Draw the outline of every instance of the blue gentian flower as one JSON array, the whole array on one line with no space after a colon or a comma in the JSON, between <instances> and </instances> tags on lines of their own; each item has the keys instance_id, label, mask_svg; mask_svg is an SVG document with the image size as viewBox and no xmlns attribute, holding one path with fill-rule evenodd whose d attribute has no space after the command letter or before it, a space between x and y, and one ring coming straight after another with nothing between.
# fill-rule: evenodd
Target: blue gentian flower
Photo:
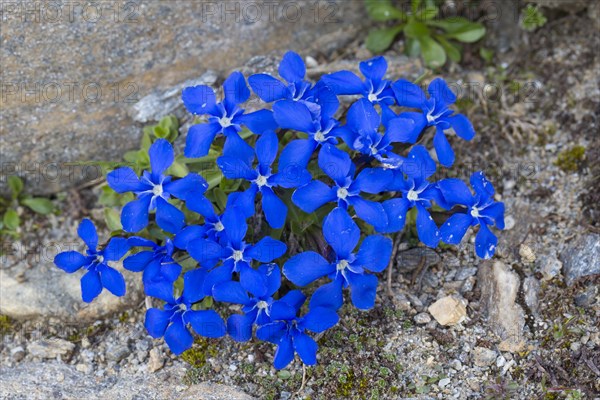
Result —
<instances>
[{"instance_id":1,"label":"blue gentian flower","mask_svg":"<svg viewBox=\"0 0 600 400\"><path fill-rule=\"evenodd\" d=\"M173 288L173 284L179 277L183 268L173 259L174 245L172 240L168 238L165 239L165 243L162 247L150 240L140 237L134 237L128 238L128 244L132 247L147 247L152 250L147 250L141 251L126 258L123 262L124 268L134 272L139 272L143 271L142 279L146 295L162 299L166 301L172 296Z\"/></svg>"},{"instance_id":2,"label":"blue gentian flower","mask_svg":"<svg viewBox=\"0 0 600 400\"><path fill-rule=\"evenodd\" d=\"M81 288L83 301L89 303L93 301L102 291L105 288L116 296L123 296L126 291L126 286L125 281L121 273L108 265L108 261L118 261L126 254L129 249L127 239L119 237L112 237L103 250L97 250L98 242L98 238L96 229L93 223L88 219L83 219L78 228L78 234L88 248L85 255L75 251L68 251L57 254L54 259L54 263L60 268L68 273L72 273L82 268L88 270L81 279Z\"/></svg>"},{"instance_id":3,"label":"blue gentian flower","mask_svg":"<svg viewBox=\"0 0 600 400\"><path fill-rule=\"evenodd\" d=\"M460 243L469 227L479 225L479 231L475 239L475 247L476 253L480 258L487 259L493 257L497 244L497 237L490 231L489 227L494 225L499 229L504 229L504 203L494 201L493 196L495 192L493 185L487 180L482 171L472 174L470 181L475 192L474 196L465 183L458 179L450 178L439 181L437 185L445 199L451 206L460 205L467 208L466 213L457 213L452 215L440 228L441 237L444 242L455 245Z\"/></svg>"},{"instance_id":4,"label":"blue gentian flower","mask_svg":"<svg viewBox=\"0 0 600 400\"><path fill-rule=\"evenodd\" d=\"M315 307L302 317L296 317L299 309L281 300L272 304L270 312L271 322L261 326L257 330L256 335L260 339L277 345L274 360L274 368L279 369L285 368L294 358L294 352L298 353L303 363L310 366L316 364L317 343L306 332L310 331L320 333L332 327L338 322L339 318L334 310L324 307Z\"/></svg>"},{"instance_id":5,"label":"blue gentian flower","mask_svg":"<svg viewBox=\"0 0 600 400\"><path fill-rule=\"evenodd\" d=\"M415 206L417 210L416 228L418 236L421 242L430 247L436 247L440 240L440 233L428 210L434 200L442 208L448 208L436 184L430 182L426 179L435 173L436 165L423 146L417 145L412 148L407 158L399 169L394 170L394 178L388 187L388 190L402 193L402 197L389 200L382 203L388 218L389 224L384 232L388 233L400 231L404 227L407 211Z\"/></svg>"},{"instance_id":6,"label":"blue gentian flower","mask_svg":"<svg viewBox=\"0 0 600 400\"><path fill-rule=\"evenodd\" d=\"M321 145L328 143L337 144L339 121L333 117L339 106L339 102L335 94L326 86L319 84L314 88L314 96L308 101L279 100L273 106L274 117L281 128L290 129L307 134L308 138L294 140L288 144L282 152L279 159L282 164L299 168L305 168L315 150Z\"/></svg>"},{"instance_id":7,"label":"blue gentian flower","mask_svg":"<svg viewBox=\"0 0 600 400\"><path fill-rule=\"evenodd\" d=\"M275 78L267 74L256 74L249 77L248 82L255 93L264 101L268 103L283 99L298 101L299 100L306 100L311 94L311 83L305 80L306 71L306 67L300 55L292 51L288 51L283 57L278 69L279 75L288 83L286 84Z\"/></svg>"},{"instance_id":8,"label":"blue gentian flower","mask_svg":"<svg viewBox=\"0 0 600 400\"><path fill-rule=\"evenodd\" d=\"M224 98L222 102L217 103L215 93L211 87L204 85L187 88L183 90L182 97L184 104L188 111L195 115L208 115L208 122L194 125L189 129L184 153L186 157L190 158L206 156L214 139L218 133L226 136L225 149L243 159L252 155L252 149L237 133L245 126L255 133L260 135L266 130L277 130L277 125L270 110L260 110L245 114L243 109L238 106L247 101L250 96L250 91L242 74L236 71L231 74L223 84Z\"/></svg>"},{"instance_id":9,"label":"blue gentian flower","mask_svg":"<svg viewBox=\"0 0 600 400\"><path fill-rule=\"evenodd\" d=\"M365 99L374 104L392 105L394 102L394 94L390 86L390 81L383 79L388 67L387 62L383 56L378 56L371 59L361 62L359 66L361 73L366 77L364 81L351 71L344 70L325 75L320 79L338 95L362 95Z\"/></svg>"},{"instance_id":10,"label":"blue gentian flower","mask_svg":"<svg viewBox=\"0 0 600 400\"><path fill-rule=\"evenodd\" d=\"M415 143L420 132L426 127L435 126L436 132L433 142L439 161L443 166L448 167L453 165L455 157L454 153L444 133L448 129L452 128L458 136L466 140L470 140L476 135L473 127L467 117L460 113L456 113L448 107L456 102L456 96L449 88L444 80L436 77L430 84L428 88L430 98L428 99L423 91L413 83L402 79L392 83L392 88L395 94L398 105L407 107L420 109L423 113L410 112L403 115L412 118L419 129L414 130L415 134L409 142Z\"/></svg>"},{"instance_id":11,"label":"blue gentian flower","mask_svg":"<svg viewBox=\"0 0 600 400\"><path fill-rule=\"evenodd\" d=\"M247 244L244 240L247 232L247 225L243 216L240 211L235 209L224 213L221 220L227 234L217 242L205 239L198 239L188 242L187 250L193 259L199 262L202 267L212 269L204 283L204 292L211 296L214 284L232 280L232 275L235 271L240 274L240 281L244 289L257 295L263 295L267 290L267 284L264 275L251 267L253 259L267 264L286 253L287 247L283 242L267 236L254 245ZM223 265L212 268L220 263Z\"/></svg>"},{"instance_id":12,"label":"blue gentian flower","mask_svg":"<svg viewBox=\"0 0 600 400\"><path fill-rule=\"evenodd\" d=\"M323 232L325 239L335 253L331 263L316 252L308 251L295 255L286 262L283 268L284 274L290 281L299 286L305 286L324 276L328 276L333 281L322 286L315 292L311 301L311 307L329 307L337 309L343 304L342 289L349 286L351 290L351 296L352 302L357 308L365 310L374 306L377 285L378 281L376 276L365 272L382 272L388 265L392 250L392 240L380 235L372 235L365 238L357 253L352 253L359 241L361 232L356 224L344 209L337 207L325 219L323 225Z\"/></svg>"},{"instance_id":13,"label":"blue gentian flower","mask_svg":"<svg viewBox=\"0 0 600 400\"><path fill-rule=\"evenodd\" d=\"M319 167L333 180L335 185L331 187L318 180L314 180L296 190L292 196L292 200L299 208L308 213L312 213L325 204L331 202L336 202L338 206L345 209L352 205L357 216L366 222L374 226L377 230L386 228L388 222L382 205L376 202L365 199L361 196L361 192L376 194L386 189L393 177L392 171L381 168L367 168L363 170L355 177L356 168L347 153L327 143L321 151L318 158Z\"/></svg>"},{"instance_id":14,"label":"blue gentian flower","mask_svg":"<svg viewBox=\"0 0 600 400\"><path fill-rule=\"evenodd\" d=\"M163 309L151 308L146 311L145 326L149 334L156 339L164 336L166 342L173 353L179 355L192 346L194 338L188 329L188 323L198 335L213 338L222 337L226 332L225 323L215 310L193 310L192 305L204 299L204 294L201 289L207 272L201 269L185 272L183 294L177 299L171 297L163 307Z\"/></svg>"},{"instance_id":15,"label":"blue gentian flower","mask_svg":"<svg viewBox=\"0 0 600 400\"><path fill-rule=\"evenodd\" d=\"M227 154L217 159L217 164L227 179L244 179L252 183L245 193L240 194L235 203L244 213L246 218L252 216L255 212L255 198L258 191L262 196L262 206L266 219L270 226L276 229L280 228L285 224L287 213L287 206L276 194L273 189L278 186L288 188L300 186L310 181L311 177L307 170L302 170L298 173L284 165L280 169L281 173L273 173L271 167L277 155L278 147L278 140L275 132L270 131L263 133L256 143L256 157L258 161L256 168L252 168L252 163L248 164L244 161Z\"/></svg>"},{"instance_id":16,"label":"blue gentian flower","mask_svg":"<svg viewBox=\"0 0 600 400\"><path fill-rule=\"evenodd\" d=\"M107 181L110 187L118 193L134 192L138 198L124 205L121 215L122 228L127 232L137 232L145 228L148 224L149 211L156 210L156 223L162 229L171 233L176 233L183 227L185 218L183 212L168 202L171 196L184 200L189 192L193 190L200 190L204 192L209 186L199 174L190 173L182 179L172 180L172 176L163 175L174 161L174 152L171 144L166 139L159 139L150 146L149 152L151 171L144 171L140 179L130 167L119 168L107 174Z\"/></svg>"}]
</instances>

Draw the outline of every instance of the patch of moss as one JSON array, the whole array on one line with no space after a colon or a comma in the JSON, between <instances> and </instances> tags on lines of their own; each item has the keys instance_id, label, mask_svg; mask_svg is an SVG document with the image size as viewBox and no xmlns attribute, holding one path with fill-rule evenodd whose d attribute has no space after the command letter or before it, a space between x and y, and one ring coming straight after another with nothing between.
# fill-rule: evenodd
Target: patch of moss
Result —
<instances>
[{"instance_id":1,"label":"patch of moss","mask_svg":"<svg viewBox=\"0 0 600 400\"><path fill-rule=\"evenodd\" d=\"M3 335L11 331L12 327L12 323L11 319L8 316L4 315L0 315L0 335Z\"/></svg>"},{"instance_id":2,"label":"patch of moss","mask_svg":"<svg viewBox=\"0 0 600 400\"><path fill-rule=\"evenodd\" d=\"M189 349L182 353L181 358L191 366L195 368L201 368L205 366L208 358L216 356L218 351L215 346L210 343L207 339L202 337L198 337L195 341L193 346Z\"/></svg>"},{"instance_id":3,"label":"patch of moss","mask_svg":"<svg viewBox=\"0 0 600 400\"><path fill-rule=\"evenodd\" d=\"M555 163L560 169L566 172L576 172L580 167L585 157L585 146L578 145L559 153L557 161Z\"/></svg>"}]
</instances>

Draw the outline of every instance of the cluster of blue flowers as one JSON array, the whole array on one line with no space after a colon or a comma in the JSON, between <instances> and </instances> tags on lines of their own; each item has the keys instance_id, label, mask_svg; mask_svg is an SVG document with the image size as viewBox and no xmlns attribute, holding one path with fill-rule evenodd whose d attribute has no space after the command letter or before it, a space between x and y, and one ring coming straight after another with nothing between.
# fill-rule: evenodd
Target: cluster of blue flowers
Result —
<instances>
[{"instance_id":1,"label":"cluster of blue flowers","mask_svg":"<svg viewBox=\"0 0 600 400\"><path fill-rule=\"evenodd\" d=\"M317 344L308 332L318 333L335 326L346 288L352 305L364 311L374 307L379 273L387 267L392 253L392 240L384 235L403 230L409 209L416 209L416 232L425 246L436 247L441 242L459 244L470 227L480 226L474 242L478 257L492 258L498 241L489 227L503 228L504 204L494 201L494 188L481 171L470 176L471 190L463 181L454 178L430 181L437 165L425 146L427 127L435 127L433 146L439 163L448 168L456 159L447 137L451 133L470 141L475 133L468 119L449 108L457 99L442 79L434 79L428 87L429 97L416 85L404 80L386 81L387 61L381 56L360 63L361 78L348 70L325 75L316 84L306 79L305 63L297 53L287 52L278 68L281 80L266 74L251 75L247 81L256 95L272 107L249 113L240 107L252 94L242 73L233 72L223 84L224 97L219 103L213 89L205 85L185 88L181 98L189 112L205 119L189 128L184 155L189 158L205 157L221 135L225 138L217 165L226 179L239 181L239 190L229 194L223 210L216 210L207 197L209 186L203 176L193 173L178 179L165 174L175 157L172 145L166 139L158 139L149 147L150 169L138 176L134 170L125 166L107 174L108 185L118 193L135 193L135 199L124 206L121 216L124 236L114 237L100 250L96 230L91 221L83 220L77 232L88 248L86 255L73 251L57 254L55 265L70 273L86 268L81 281L83 300L90 303L105 288L118 297L125 294L125 282L121 273L107 264L125 257L123 265L128 271L141 272L146 295L160 300L163 307L147 309L145 326L152 337L163 337L176 355L193 346L193 333L213 339L227 334L239 342L255 337L276 344L274 367L283 368L292 361L296 352L306 365L316 364ZM248 219L254 223L262 216L274 231L287 226L290 206L312 214L323 207L322 234L327 246L323 249L314 248L288 255L286 243L268 236L256 241L248 232ZM224 319L216 310L206 306L208 300L239 305L239 311ZM150 220L164 232L161 243L136 235L149 225ZM430 210L434 205L452 214L440 227L433 219ZM351 95L355 100L343 116L338 97ZM322 283L308 300L300 289L316 282ZM185 210L199 215L200 224L186 223ZM188 256L196 261L194 268L183 268L180 261ZM255 134L244 140L240 134L245 128ZM399 155L399 148L411 147L406 156ZM282 286L283 276L291 283Z\"/></svg>"}]
</instances>

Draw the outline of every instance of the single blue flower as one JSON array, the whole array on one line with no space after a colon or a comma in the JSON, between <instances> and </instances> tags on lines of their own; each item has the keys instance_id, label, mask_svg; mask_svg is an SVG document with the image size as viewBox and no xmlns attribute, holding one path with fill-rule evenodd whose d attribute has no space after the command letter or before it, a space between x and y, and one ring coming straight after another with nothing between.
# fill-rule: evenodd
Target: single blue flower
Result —
<instances>
[{"instance_id":1,"label":"single blue flower","mask_svg":"<svg viewBox=\"0 0 600 400\"><path fill-rule=\"evenodd\" d=\"M293 166L280 165L279 173L273 173L271 167L277 155L278 147L278 139L275 133L267 130L256 142L256 157L258 161L256 168L252 168L252 162L248 164L242 160L226 153L221 157L217 159L217 164L227 179L245 179L251 183L249 188L238 196L234 204L244 212L244 216L248 218L255 213L255 197L259 191L262 196L262 207L267 221L272 228L279 229L285 224L287 213L287 206L277 195L273 189L277 187L291 188L303 185L311 180L311 175L307 170L303 169L299 171Z\"/></svg>"},{"instance_id":2,"label":"single blue flower","mask_svg":"<svg viewBox=\"0 0 600 400\"><path fill-rule=\"evenodd\" d=\"M479 225L479 231L475 239L475 247L476 253L480 258L489 259L494 255L497 244L497 237L490 231L489 227L494 225L500 230L504 229L504 203L494 201L493 196L495 192L493 186L486 178L482 171L471 174L471 185L475 192L474 196L464 182L455 178L450 178L439 181L437 185L445 199L451 206L458 205L466 207L466 213L457 213L452 215L440 228L441 237L444 242L455 245L460 243L469 227Z\"/></svg>"},{"instance_id":3,"label":"single blue flower","mask_svg":"<svg viewBox=\"0 0 600 400\"><path fill-rule=\"evenodd\" d=\"M173 284L179 277L183 268L173 259L174 245L172 240L168 238L165 239L165 243L162 247L150 240L140 237L133 236L128 239L129 246L134 247L147 247L152 250L147 250L141 251L126 258L123 262L124 268L133 272L139 272L143 271L142 279L146 295L158 298L166 301L172 297L173 288Z\"/></svg>"},{"instance_id":4,"label":"single blue flower","mask_svg":"<svg viewBox=\"0 0 600 400\"><path fill-rule=\"evenodd\" d=\"M311 83L305 80L306 71L306 67L300 55L292 51L288 51L284 56L279 66L278 73L287 83L287 84L267 74L254 74L248 78L248 82L255 93L264 101L268 103L282 99L286 99L295 101L308 99L311 95Z\"/></svg>"},{"instance_id":5,"label":"single blue flower","mask_svg":"<svg viewBox=\"0 0 600 400\"><path fill-rule=\"evenodd\" d=\"M298 308L292 306L285 301L280 300L272 304L270 314L271 322L261 326L257 330L256 335L260 339L277 345L274 360L274 368L279 369L285 368L294 358L294 352L298 353L303 363L310 366L316 364L317 343L306 332L310 331L320 333L332 327L338 322L339 318L335 311L326 307L315 307L302 317L297 317Z\"/></svg>"},{"instance_id":6,"label":"single blue flower","mask_svg":"<svg viewBox=\"0 0 600 400\"><path fill-rule=\"evenodd\" d=\"M448 107L456 102L456 96L449 88L444 80L436 77L430 84L428 90L430 96L429 100L420 87L411 82L402 79L392 83L392 88L395 94L398 105L407 107L420 109L422 113L415 112L403 113L406 117L412 118L418 128L415 132L421 132L425 127L436 126L436 132L433 142L440 163L446 167L452 166L455 159L454 153L444 133L448 129L452 128L459 137L469 141L476 135L471 123L464 114L456 113ZM415 143L419 134L415 134L411 139L410 143Z\"/></svg>"},{"instance_id":7,"label":"single blue flower","mask_svg":"<svg viewBox=\"0 0 600 400\"><path fill-rule=\"evenodd\" d=\"M390 86L391 82L387 80L383 79L388 67L387 62L383 56L378 56L362 62L358 65L365 79L364 81L354 73L350 71L344 70L325 75L321 78L324 83L333 90L336 95L362 95L369 102L375 104L391 105L395 103L394 94Z\"/></svg>"},{"instance_id":8,"label":"single blue flower","mask_svg":"<svg viewBox=\"0 0 600 400\"><path fill-rule=\"evenodd\" d=\"M289 129L307 134L309 138L293 140L284 148L279 159L281 165L292 166L301 169L305 168L315 150L320 146L327 143L337 144L339 121L333 117L339 107L339 101L334 93L327 87L318 83L313 90L314 94L309 101L280 100L273 104L274 117L280 127L284 129Z\"/></svg>"},{"instance_id":9,"label":"single blue flower","mask_svg":"<svg viewBox=\"0 0 600 400\"><path fill-rule=\"evenodd\" d=\"M244 241L247 230L247 225L241 211L234 209L224 213L221 221L225 229L226 235L217 241L208 240L201 238L190 241L187 246L187 250L192 258L199 262L203 268L211 269L204 284L204 292L208 295L212 295L212 290L215 284L226 281L231 281L233 272L239 273L242 287L248 291L257 295L263 295L267 290L267 283L263 274L251 267L252 261L256 260L262 263L269 263L286 253L287 247L283 242L267 236L254 245L248 244ZM217 266L220 262L223 265Z\"/></svg>"},{"instance_id":10,"label":"single blue flower","mask_svg":"<svg viewBox=\"0 0 600 400\"><path fill-rule=\"evenodd\" d=\"M448 207L435 183L430 183L427 179L436 172L436 164L423 146L417 145L412 148L407 158L399 169L394 170L394 178L387 190L402 193L402 197L389 200L382 203L388 218L389 223L384 232L388 233L400 231L404 227L407 211L416 206L417 212L416 226L418 236L421 242L430 247L437 247L440 239L439 230L428 210L434 200L440 207L448 209Z\"/></svg>"},{"instance_id":11,"label":"single blue flower","mask_svg":"<svg viewBox=\"0 0 600 400\"><path fill-rule=\"evenodd\" d=\"M88 248L85 255L75 251L68 251L57 254L54 259L54 263L60 268L68 273L72 273L84 267L87 271L81 279L81 288L83 301L89 303L93 301L102 291L104 287L116 296L123 296L126 291L126 286L125 281L121 273L108 265L108 261L118 261L126 254L129 249L126 238L118 237L113 237L102 250L97 250L98 242L98 238L96 229L93 223L88 219L83 219L78 228L78 234Z\"/></svg>"},{"instance_id":12,"label":"single blue flower","mask_svg":"<svg viewBox=\"0 0 600 400\"><path fill-rule=\"evenodd\" d=\"M156 223L162 229L171 233L177 233L184 225L185 218L183 212L168 202L171 196L184 200L190 191L198 190L205 191L209 186L199 174L191 173L181 179L175 180L163 174L174 161L174 152L171 144L166 139L159 139L150 146L149 152L151 171L144 171L140 179L130 167L119 168L107 174L107 181L110 187L118 193L134 192L138 198L124 205L121 215L122 228L127 232L137 232L145 228L148 224L149 212L156 210Z\"/></svg>"},{"instance_id":13,"label":"single blue flower","mask_svg":"<svg viewBox=\"0 0 600 400\"><path fill-rule=\"evenodd\" d=\"M327 143L319 153L318 162L321 169L333 180L335 185L331 187L318 180L314 180L296 190L292 196L292 200L299 208L308 213L312 213L325 204L331 202L336 202L338 206L345 209L352 205L357 216L366 222L374 226L376 230L383 229L387 226L387 219L382 204L365 199L361 196L361 192L376 194L386 189L393 177L391 170L380 168L367 168L363 170L355 177L356 168L347 153Z\"/></svg>"},{"instance_id":14,"label":"single blue flower","mask_svg":"<svg viewBox=\"0 0 600 400\"><path fill-rule=\"evenodd\" d=\"M188 329L188 323L198 335L213 338L222 337L226 332L225 323L215 310L194 310L191 306L205 298L202 290L203 282L206 276L206 270L198 269L185 272L183 294L177 299L171 297L161 309L151 308L146 311L145 326L149 334L154 338L164 337L166 342L173 353L179 355L192 346L194 338Z\"/></svg>"},{"instance_id":15,"label":"single blue flower","mask_svg":"<svg viewBox=\"0 0 600 400\"><path fill-rule=\"evenodd\" d=\"M231 74L223 84L224 98L222 102L217 103L215 93L211 87L204 85L185 88L182 93L183 102L188 111L195 115L208 115L208 122L194 125L189 128L184 155L189 158L206 156L217 134L223 134L226 138L224 149L235 154L242 159L246 159L252 155L252 148L239 136L238 132L242 130L242 126L246 126L254 133L261 134L266 130L277 130L277 125L270 110L260 110L245 114L244 110L238 106L247 101L250 96L250 91L242 74L236 71Z\"/></svg>"},{"instance_id":16,"label":"single blue flower","mask_svg":"<svg viewBox=\"0 0 600 400\"><path fill-rule=\"evenodd\" d=\"M290 281L299 286L305 286L324 276L328 276L333 281L322 286L314 293L310 303L311 307L329 307L337 310L343 303L342 289L349 286L351 290L351 296L352 302L357 308L365 310L374 306L377 285L378 281L376 276L367 272L382 272L388 265L392 250L392 240L380 235L367 236L362 243L357 253L353 253L360 238L361 231L345 209L337 207L325 219L323 225L323 232L325 239L335 253L331 262L314 251L308 251L295 255L286 262L283 268L284 274Z\"/></svg>"}]
</instances>

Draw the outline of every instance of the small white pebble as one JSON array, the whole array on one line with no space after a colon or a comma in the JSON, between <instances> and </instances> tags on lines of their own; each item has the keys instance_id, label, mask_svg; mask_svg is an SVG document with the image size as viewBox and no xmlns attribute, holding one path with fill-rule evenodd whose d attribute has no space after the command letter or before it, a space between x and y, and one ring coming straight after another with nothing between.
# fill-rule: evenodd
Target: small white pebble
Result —
<instances>
[{"instance_id":1,"label":"small white pebble","mask_svg":"<svg viewBox=\"0 0 600 400\"><path fill-rule=\"evenodd\" d=\"M504 356L500 355L496 360L496 365L499 369L500 368L506 364L506 360Z\"/></svg>"},{"instance_id":2,"label":"small white pebble","mask_svg":"<svg viewBox=\"0 0 600 400\"><path fill-rule=\"evenodd\" d=\"M236 371L238 367L236 365L232 364L229 366L229 369L232 371Z\"/></svg>"},{"instance_id":3,"label":"small white pebble","mask_svg":"<svg viewBox=\"0 0 600 400\"><path fill-rule=\"evenodd\" d=\"M307 56L305 59L305 60L307 67L312 68L316 68L318 65L318 63L315 58L311 57L312 56Z\"/></svg>"},{"instance_id":4,"label":"small white pebble","mask_svg":"<svg viewBox=\"0 0 600 400\"><path fill-rule=\"evenodd\" d=\"M443 378L445 379L441 379L438 383L438 385L441 389L442 388L446 386L450 383L450 379L448 378Z\"/></svg>"}]
</instances>

